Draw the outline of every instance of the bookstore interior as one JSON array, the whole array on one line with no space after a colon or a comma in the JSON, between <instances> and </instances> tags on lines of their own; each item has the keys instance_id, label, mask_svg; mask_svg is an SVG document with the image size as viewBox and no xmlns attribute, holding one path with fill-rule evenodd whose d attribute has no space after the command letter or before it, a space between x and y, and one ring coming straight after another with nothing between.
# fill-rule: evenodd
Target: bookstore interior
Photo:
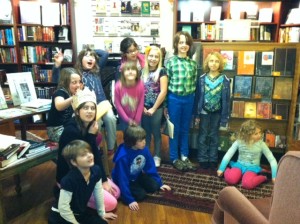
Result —
<instances>
[{"instance_id":1,"label":"bookstore interior","mask_svg":"<svg viewBox=\"0 0 300 224\"><path fill-rule=\"evenodd\" d=\"M231 81L231 113L228 128L221 131L220 150L226 151L230 145L230 135L237 130L241 123L246 119L257 119L263 125L265 140L273 152L286 153L289 145L300 140L299 80L300 72L300 35L300 0L276 1L233 1L229 0L217 1L177 0L150 0L146 1L140 0L123 1L105 0L90 0L90 21L89 28L93 34L95 41L102 43L103 49L107 51L112 55L120 55L120 41L125 37L130 36L138 40L141 53L148 44L159 44L162 48L166 45L162 37L167 35L164 31L164 25L172 23L174 33L169 35L169 41L177 31L185 31L190 33L194 40L194 53L193 58L197 60L199 76L202 72L202 63L207 54L212 51L218 51L223 55L226 63L225 72ZM84 32L78 32L82 29L74 21L78 21L79 1L67 0L37 1L23 0L0 0L0 121L34 111L35 115L30 119L29 123L45 128L45 113L41 116L38 112L48 110L56 84L52 82L53 57L56 52L61 50L64 55L63 67L74 66L80 47L76 40L83 39ZM169 19L167 24L162 18L164 10L172 10L173 17ZM194 134L198 131L191 124L191 147L195 147ZM172 49L167 49L167 53L172 54Z\"/></svg>"}]
</instances>

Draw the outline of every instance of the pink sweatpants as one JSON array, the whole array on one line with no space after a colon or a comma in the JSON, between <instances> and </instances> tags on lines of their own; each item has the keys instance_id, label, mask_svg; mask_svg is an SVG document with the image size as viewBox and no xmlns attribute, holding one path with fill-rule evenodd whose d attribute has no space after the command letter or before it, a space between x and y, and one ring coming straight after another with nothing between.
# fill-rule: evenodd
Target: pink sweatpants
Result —
<instances>
[{"instance_id":1,"label":"pink sweatpants","mask_svg":"<svg viewBox=\"0 0 300 224\"><path fill-rule=\"evenodd\" d=\"M117 200L120 196L120 190L118 186L114 183L113 182L112 180L108 179L108 181L112 187L114 193L112 194L107 191L103 189L104 196L104 200L105 210L107 212L113 211L117 206L118 202ZM88 203L88 207L95 209L96 209L96 205L94 197L94 195L92 195Z\"/></svg>"},{"instance_id":2,"label":"pink sweatpants","mask_svg":"<svg viewBox=\"0 0 300 224\"><path fill-rule=\"evenodd\" d=\"M262 175L259 175L251 171L248 171L243 174L245 175L242 175L242 171L238 168L227 168L224 173L224 178L227 184L232 185L238 184L242 178L242 187L246 189L253 189L259 185L267 180L267 177Z\"/></svg>"}]
</instances>

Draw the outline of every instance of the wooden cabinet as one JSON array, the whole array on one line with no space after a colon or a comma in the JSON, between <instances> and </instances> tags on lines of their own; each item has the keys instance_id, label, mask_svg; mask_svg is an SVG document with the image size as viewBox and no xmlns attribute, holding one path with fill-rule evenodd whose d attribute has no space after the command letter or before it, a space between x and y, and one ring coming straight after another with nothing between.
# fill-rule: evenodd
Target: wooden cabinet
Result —
<instances>
[{"instance_id":1,"label":"wooden cabinet","mask_svg":"<svg viewBox=\"0 0 300 224\"><path fill-rule=\"evenodd\" d=\"M273 105L284 104L288 106L288 114L286 118L282 117L277 118L273 117L269 118L258 117L254 118L262 125L263 129L267 129L272 131L277 135L286 136L287 142L287 149L271 148L274 151L283 153L288 150L290 145L295 143L293 135L294 129L295 114L297 101L297 97L299 85L300 69L299 61L300 59L300 44L294 43L283 44L277 43L257 43L242 42L238 43L202 43L202 52L208 52L213 50L224 51L233 51L234 58L235 62L232 70L224 70L224 73L233 80L233 85L231 105L234 100L239 101L245 101L254 103L267 102ZM239 75L236 67L238 63L238 56L239 52L246 51L265 52L274 52L274 57L276 57L276 49L289 49L295 51L295 68L293 72L288 75L281 73L280 76L273 76L276 74L274 63L272 67L272 73L268 75L261 75L256 72L252 75L244 76L246 75ZM266 78L265 77L273 78L275 83L277 79L281 79L283 78L290 79L291 86L289 91L291 91L291 96L289 97L278 98L275 93L273 88L272 95L269 99L265 99L255 96L255 79L258 77ZM240 97L234 96L235 90L234 84L236 76L243 77L252 77L253 81L252 87L248 87L251 89L251 93L250 97L246 99ZM231 116L229 122L229 131L237 131L242 123L249 118L240 118ZM286 91L283 87L280 91ZM284 58L280 59L284 61ZM245 86L241 87L245 89ZM232 109L231 114L232 116Z\"/></svg>"},{"instance_id":2,"label":"wooden cabinet","mask_svg":"<svg viewBox=\"0 0 300 224\"><path fill-rule=\"evenodd\" d=\"M197 41L232 41L237 40L258 41L279 42L279 30L282 24L284 24L290 9L299 7L299 0L271 1L243 1L217 0L213 1L177 0L175 6L175 32L182 30L189 31L194 39ZM259 21L259 13L261 9L270 9L272 13L270 19ZM247 31L241 31L245 26L249 26L248 33L245 34ZM246 37L239 37L244 33ZM230 30L226 28L230 26ZM248 18L251 21L247 22ZM229 22L228 19L232 19Z\"/></svg>"},{"instance_id":3,"label":"wooden cabinet","mask_svg":"<svg viewBox=\"0 0 300 224\"><path fill-rule=\"evenodd\" d=\"M0 60L1 68L5 69L6 73L30 71L33 73L35 84L42 86L51 86L51 74L53 63L53 56L58 47L67 55L67 50L70 57L63 62L63 66L73 66L76 58L76 41L74 21L73 1L69 0L55 0L47 2L35 1L30 1L8 0L12 5L11 19L8 24L0 24L0 30L4 29L11 30L11 44L2 41L0 45L0 56L6 60ZM25 6L22 4L25 2ZM33 5L28 5L28 3ZM5 52L6 58L4 56Z\"/></svg>"}]
</instances>

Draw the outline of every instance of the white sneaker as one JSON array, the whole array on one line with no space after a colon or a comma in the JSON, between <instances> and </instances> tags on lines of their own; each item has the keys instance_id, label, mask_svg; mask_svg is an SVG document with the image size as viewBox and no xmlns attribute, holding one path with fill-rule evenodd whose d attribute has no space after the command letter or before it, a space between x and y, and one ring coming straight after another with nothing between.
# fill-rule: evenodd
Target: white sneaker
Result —
<instances>
[{"instance_id":1,"label":"white sneaker","mask_svg":"<svg viewBox=\"0 0 300 224\"><path fill-rule=\"evenodd\" d=\"M161 163L161 158L157 157L159 156L154 156L154 160L156 168L157 167L159 167Z\"/></svg>"}]
</instances>

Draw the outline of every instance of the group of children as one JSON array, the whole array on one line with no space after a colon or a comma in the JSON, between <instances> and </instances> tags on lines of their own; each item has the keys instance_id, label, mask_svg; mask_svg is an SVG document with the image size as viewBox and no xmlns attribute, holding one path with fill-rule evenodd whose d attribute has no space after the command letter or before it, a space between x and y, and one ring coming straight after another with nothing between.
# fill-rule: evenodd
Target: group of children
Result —
<instances>
[{"instance_id":1,"label":"group of children","mask_svg":"<svg viewBox=\"0 0 300 224\"><path fill-rule=\"evenodd\" d=\"M217 52L210 53L204 61L204 74L198 77L197 72L197 63L189 57L193 42L191 36L186 32L179 31L174 38L174 56L169 59L164 69L163 64L163 54L158 46L150 46L146 48L145 55L140 54L136 42L131 38L126 38L120 43L120 48L123 55L119 70L121 74L115 85L114 104L119 116L120 126L124 134L124 143L120 145L114 155L113 160L115 164L112 174L112 180L106 177L102 163L99 145L102 136L98 134L103 120L107 133L108 150L112 152L116 141L116 119L111 108L100 120L96 122L97 105L106 99L99 73L98 54L90 49L84 49L79 54L75 69L69 68L59 69L62 62L62 55L60 51L55 57L55 65L56 77L59 73L58 89L53 97L47 128L50 140L59 141L56 181L57 179L56 195L58 202L52 209L48 223L106 223L106 219L114 219L118 217L113 212L117 205L117 201L119 197L133 210L139 210L138 202L146 197L147 193L152 193L159 190L172 190L169 186L163 184L156 167L160 166L161 133L160 128L163 115L167 116L174 125L174 137L169 139L170 160L175 168L181 171L194 170L198 168L188 159L189 153L188 140L190 124L193 114L199 124L199 146L197 158L201 168L208 168L217 169L218 161L218 133L220 126L226 127L229 118L230 104L230 81L223 72L224 64L222 56ZM277 162L267 145L262 141L261 128L255 121L246 121L241 127L236 141L225 155L217 171L218 176L224 175L225 181L229 184L235 184L242 180L242 186L249 189L254 188L267 179L261 174L260 159L263 153L271 164L273 182L277 172ZM154 158L149 150L152 134L154 138ZM233 155L237 150L239 154L237 162L230 162ZM91 215L86 206L96 209L98 215ZM229 163L231 168L226 168Z\"/></svg>"}]
</instances>

